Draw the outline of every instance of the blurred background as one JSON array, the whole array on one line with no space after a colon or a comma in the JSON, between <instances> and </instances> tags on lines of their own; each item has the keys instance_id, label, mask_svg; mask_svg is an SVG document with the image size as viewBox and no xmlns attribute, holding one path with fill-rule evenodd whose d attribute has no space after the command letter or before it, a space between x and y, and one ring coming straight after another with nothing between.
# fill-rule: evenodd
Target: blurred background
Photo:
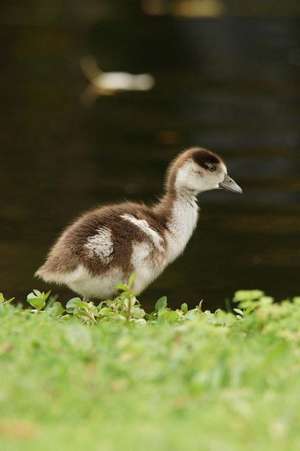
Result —
<instances>
[{"instance_id":1,"label":"blurred background","mask_svg":"<svg viewBox=\"0 0 300 451\"><path fill-rule=\"evenodd\" d=\"M42 262L50 246L62 228L81 212L102 203L129 200L155 201L161 192L164 174L168 162L180 151L190 146L199 145L219 152L227 162L231 175L244 187L244 196L218 192L203 194L200 201L202 209L199 225L186 251L140 298L149 306L161 295L167 295L172 306L185 302L193 305L204 299L206 308L222 307L236 289L261 288L278 297L300 294L299 280L300 184L299 178L300 116L300 2L296 0L281 2L274 0L184 0L28 0L24 2L2 0L0 8L1 59L0 80L1 101L0 166L1 193L0 252L0 289L8 296L22 297L33 288L47 288L44 284L33 279L33 273ZM91 87L83 61L90 61L89 70L97 64L105 73L118 71L152 75L155 85L144 91L107 91ZM54 291L70 297L71 292L57 287Z\"/></svg>"}]
</instances>

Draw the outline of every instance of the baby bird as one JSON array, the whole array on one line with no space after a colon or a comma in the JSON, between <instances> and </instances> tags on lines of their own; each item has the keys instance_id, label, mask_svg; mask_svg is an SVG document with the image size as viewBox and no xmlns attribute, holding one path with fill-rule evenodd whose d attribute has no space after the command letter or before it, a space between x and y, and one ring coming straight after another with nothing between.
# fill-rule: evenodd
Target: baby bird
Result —
<instances>
[{"instance_id":1,"label":"baby bird","mask_svg":"<svg viewBox=\"0 0 300 451\"><path fill-rule=\"evenodd\" d=\"M227 173L226 165L220 157L211 151L200 148L192 148L180 154L169 166L165 185L165 193L159 202L150 207L140 203L125 203L104 206L85 213L64 231L52 248L44 265L35 274L45 281L66 285L75 292L86 298L104 299L113 297L118 291L116 287L118 283L127 281L131 273L135 273L134 291L136 295L140 293L163 272L163 270L183 252L197 224L198 212L197 195L202 192L221 188L242 194L242 189Z\"/></svg>"}]
</instances>

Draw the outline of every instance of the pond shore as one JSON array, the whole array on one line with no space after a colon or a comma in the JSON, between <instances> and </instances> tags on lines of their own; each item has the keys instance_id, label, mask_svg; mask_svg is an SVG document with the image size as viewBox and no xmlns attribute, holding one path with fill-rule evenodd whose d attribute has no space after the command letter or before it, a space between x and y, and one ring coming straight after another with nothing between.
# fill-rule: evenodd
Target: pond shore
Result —
<instances>
[{"instance_id":1,"label":"pond shore","mask_svg":"<svg viewBox=\"0 0 300 451\"><path fill-rule=\"evenodd\" d=\"M167 309L165 297L156 304L156 311L142 322L132 314L130 318L121 319L122 314L108 315L95 321L84 319L73 312L76 300L69 304L69 313L51 309L42 310L45 306L33 301L37 306L31 310L15 307L14 302L6 303L3 297L0 307L0 348L1 370L0 403L1 409L0 436L3 449L11 451L69 450L149 450L203 450L291 450L300 448L299 420L300 416L298 401L300 389L300 335L299 331L300 311L300 297L275 305L269 297L256 292L241 292L236 296L237 308L230 313L203 311L200 307L189 311L185 304L178 312ZM126 313L129 308L123 298ZM131 308L141 308L137 302Z\"/></svg>"}]
</instances>

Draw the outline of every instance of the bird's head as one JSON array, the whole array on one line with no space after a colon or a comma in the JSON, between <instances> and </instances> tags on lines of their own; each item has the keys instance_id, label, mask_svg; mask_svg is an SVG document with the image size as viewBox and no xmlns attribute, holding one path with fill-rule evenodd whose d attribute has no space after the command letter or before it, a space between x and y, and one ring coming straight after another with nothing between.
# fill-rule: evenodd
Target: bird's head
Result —
<instances>
[{"instance_id":1,"label":"bird's head","mask_svg":"<svg viewBox=\"0 0 300 451\"><path fill-rule=\"evenodd\" d=\"M167 177L167 190L171 192L196 195L202 192L223 188L223 189L238 193L242 193L241 187L228 175L226 166L223 160L216 154L208 150L200 148L192 148L181 153L170 165Z\"/></svg>"}]
</instances>

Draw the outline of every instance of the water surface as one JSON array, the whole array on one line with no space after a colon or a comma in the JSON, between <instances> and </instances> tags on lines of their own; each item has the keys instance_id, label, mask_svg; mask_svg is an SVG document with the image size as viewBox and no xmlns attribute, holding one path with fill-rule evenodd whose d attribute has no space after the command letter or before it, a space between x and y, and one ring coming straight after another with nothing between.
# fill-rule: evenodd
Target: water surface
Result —
<instances>
[{"instance_id":1,"label":"water surface","mask_svg":"<svg viewBox=\"0 0 300 451\"><path fill-rule=\"evenodd\" d=\"M198 145L217 150L226 161L232 176L244 187L244 196L218 192L204 194L200 198L201 213L199 225L186 251L143 295L146 304L166 293L173 306L188 301L192 306L204 298L206 307L217 308L238 288L261 288L278 297L300 293L298 278L300 255L299 239L300 225L299 149L300 145L300 21L292 19L240 19L194 20L136 17L132 19L98 21L92 26L47 25L42 27L18 24L1 26L1 40L6 43L0 77L2 93L0 107L2 130L0 136L1 215L0 232L0 288L9 295L22 296L34 287L46 287L31 276L43 260L50 245L62 228L81 212L102 203L130 200L155 201L162 191L164 172L170 159L185 147ZM149 93L133 93L100 98L88 109L78 100L87 83L80 70L79 59L86 54L94 54L104 70L121 70L153 73L157 86ZM57 290L64 296L69 296L69 291Z\"/></svg>"}]
</instances>

